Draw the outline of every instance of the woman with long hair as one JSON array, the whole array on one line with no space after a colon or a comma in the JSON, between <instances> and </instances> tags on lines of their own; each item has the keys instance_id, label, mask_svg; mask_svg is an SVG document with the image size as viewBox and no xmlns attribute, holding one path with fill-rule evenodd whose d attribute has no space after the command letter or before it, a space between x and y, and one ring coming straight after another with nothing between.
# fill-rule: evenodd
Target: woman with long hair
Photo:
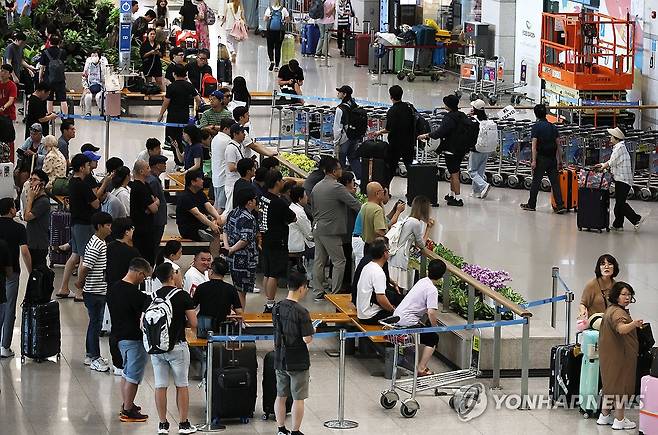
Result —
<instances>
[{"instance_id":1,"label":"woman with long hair","mask_svg":"<svg viewBox=\"0 0 658 435\"><path fill-rule=\"evenodd\" d=\"M269 71L278 71L281 58L281 50L283 39L285 35L285 25L290 19L288 10L281 4L281 0L273 0L272 4L266 9L264 17L266 24L267 31L266 35L268 56L270 61Z\"/></svg>"},{"instance_id":2,"label":"woman with long hair","mask_svg":"<svg viewBox=\"0 0 658 435\"><path fill-rule=\"evenodd\" d=\"M619 265L615 257L610 254L604 254L599 257L596 263L595 270L595 277L590 280L586 285L583 291L579 308L578 319L587 319L592 315L598 313L604 313L608 307L608 298L610 290L615 283L615 278L619 273Z\"/></svg>"},{"instance_id":3,"label":"woman with long hair","mask_svg":"<svg viewBox=\"0 0 658 435\"><path fill-rule=\"evenodd\" d=\"M129 167L123 166L116 170L112 179L112 183L114 187L111 193L118 198L125 209L127 215L130 215L130 190L128 185L131 180L131 173Z\"/></svg>"},{"instance_id":4,"label":"woman with long hair","mask_svg":"<svg viewBox=\"0 0 658 435\"><path fill-rule=\"evenodd\" d=\"M245 78L241 76L238 76L233 79L232 95L233 93L233 101L244 103L245 107L249 109L251 102L251 98L246 82Z\"/></svg>"},{"instance_id":5,"label":"woman with long hair","mask_svg":"<svg viewBox=\"0 0 658 435\"><path fill-rule=\"evenodd\" d=\"M156 6L156 17L159 21L161 19L165 20L165 27L169 28L168 11L168 0L158 0Z\"/></svg>"},{"instance_id":6,"label":"woman with long hair","mask_svg":"<svg viewBox=\"0 0 658 435\"><path fill-rule=\"evenodd\" d=\"M199 49L203 48L210 49L209 34L209 27L206 19L208 7L204 0L198 0L197 7L198 12L195 18L195 22L197 34L199 38Z\"/></svg>"},{"instance_id":7,"label":"woman with long hair","mask_svg":"<svg viewBox=\"0 0 658 435\"><path fill-rule=\"evenodd\" d=\"M221 26L225 33L228 41L233 47L232 58L232 62L235 64L239 41L233 36L230 34L236 22L246 23L243 6L241 0L233 0L226 3L221 24Z\"/></svg>"},{"instance_id":8,"label":"woman with long hair","mask_svg":"<svg viewBox=\"0 0 658 435\"><path fill-rule=\"evenodd\" d=\"M397 283L399 287L409 290L413 285L413 271L409 271L408 265L409 261L410 249L414 246L421 250L425 249L425 242L427 241L430 230L434 224L434 220L430 218L431 203L427 197L421 195L416 197L412 202L410 215L408 218L400 220L397 224L401 226L398 244L398 249L394 252L390 252L391 256L389 260L389 270L391 279Z\"/></svg>"},{"instance_id":9,"label":"woman with long hair","mask_svg":"<svg viewBox=\"0 0 658 435\"><path fill-rule=\"evenodd\" d=\"M140 48L140 55L142 59L142 71L148 83L149 82L155 81L162 90L164 90L163 77L161 58L161 48L160 44L156 42L156 29L149 29L147 39Z\"/></svg>"},{"instance_id":10,"label":"woman with long hair","mask_svg":"<svg viewBox=\"0 0 658 435\"><path fill-rule=\"evenodd\" d=\"M198 8L193 4L191 0L184 0L183 4L179 10L179 14L181 17L181 26L182 30L187 30L196 31L196 24L195 20L199 12Z\"/></svg>"}]
</instances>

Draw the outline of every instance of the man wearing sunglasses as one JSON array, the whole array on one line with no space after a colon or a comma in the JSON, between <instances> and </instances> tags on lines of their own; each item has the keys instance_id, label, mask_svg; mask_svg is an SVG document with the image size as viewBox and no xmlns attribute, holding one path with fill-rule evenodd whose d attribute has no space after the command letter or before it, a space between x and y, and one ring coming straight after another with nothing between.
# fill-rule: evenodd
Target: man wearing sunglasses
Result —
<instances>
[{"instance_id":1,"label":"man wearing sunglasses","mask_svg":"<svg viewBox=\"0 0 658 435\"><path fill-rule=\"evenodd\" d=\"M200 49L195 61L187 63L187 71L188 77L190 81L197 91L201 91L200 87L202 79L205 74L213 75L212 67L207 63L210 56L209 50L205 49Z\"/></svg>"}]
</instances>

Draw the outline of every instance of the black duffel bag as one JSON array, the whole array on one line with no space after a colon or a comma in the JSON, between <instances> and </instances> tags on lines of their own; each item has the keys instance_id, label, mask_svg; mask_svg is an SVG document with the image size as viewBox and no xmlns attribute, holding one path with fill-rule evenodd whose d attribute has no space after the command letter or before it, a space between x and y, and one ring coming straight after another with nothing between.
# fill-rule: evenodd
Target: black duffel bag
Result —
<instances>
[{"instance_id":1,"label":"black duffel bag","mask_svg":"<svg viewBox=\"0 0 658 435\"><path fill-rule=\"evenodd\" d=\"M389 144L384 141L376 139L369 139L360 144L356 152L357 156L363 158L373 158L378 159L387 160L389 152Z\"/></svg>"}]
</instances>

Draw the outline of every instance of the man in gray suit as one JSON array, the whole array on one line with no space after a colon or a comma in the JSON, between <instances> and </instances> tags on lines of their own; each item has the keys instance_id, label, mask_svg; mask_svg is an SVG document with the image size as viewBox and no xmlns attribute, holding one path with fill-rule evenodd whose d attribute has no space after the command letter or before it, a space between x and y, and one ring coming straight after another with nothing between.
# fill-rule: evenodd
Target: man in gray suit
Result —
<instances>
[{"instance_id":1,"label":"man in gray suit","mask_svg":"<svg viewBox=\"0 0 658 435\"><path fill-rule=\"evenodd\" d=\"M318 301L324 299L323 283L325 279L324 270L329 258L332 262L333 268L331 292L335 294L340 290L346 265L346 260L343 250L342 241L347 232L347 212L348 208L358 212L362 206L358 200L341 184L337 180L342 174L342 169L338 160L329 156L324 163L325 178L312 189L311 196L314 223L313 234L315 245L315 257L313 269L313 289L317 292L314 299Z\"/></svg>"}]
</instances>

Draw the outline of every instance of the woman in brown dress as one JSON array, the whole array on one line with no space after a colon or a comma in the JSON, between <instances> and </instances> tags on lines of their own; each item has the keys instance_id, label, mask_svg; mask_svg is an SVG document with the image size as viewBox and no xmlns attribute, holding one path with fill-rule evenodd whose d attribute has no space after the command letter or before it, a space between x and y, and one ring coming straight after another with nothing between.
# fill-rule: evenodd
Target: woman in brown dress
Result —
<instances>
[{"instance_id":1,"label":"woman in brown dress","mask_svg":"<svg viewBox=\"0 0 658 435\"><path fill-rule=\"evenodd\" d=\"M602 411L597 421L597 425L612 425L612 429L619 430L635 429L636 424L624 417L624 408L630 405L632 397L635 393L635 383L638 348L638 341L636 329L642 326L643 320L633 320L627 308L630 303L634 302L634 290L629 284L620 281L614 284L609 293L609 306L605 312L600 331L599 347L600 367L603 387L602 404ZM611 411L614 407L614 418Z\"/></svg>"},{"instance_id":2,"label":"woman in brown dress","mask_svg":"<svg viewBox=\"0 0 658 435\"><path fill-rule=\"evenodd\" d=\"M581 302L579 308L579 319L586 319L596 313L604 313L608 307L608 303L607 299L609 291L615 282L614 278L619 274L619 266L617 261L611 254L603 254L597 261L595 269L595 277L587 283L583 291Z\"/></svg>"}]
</instances>

